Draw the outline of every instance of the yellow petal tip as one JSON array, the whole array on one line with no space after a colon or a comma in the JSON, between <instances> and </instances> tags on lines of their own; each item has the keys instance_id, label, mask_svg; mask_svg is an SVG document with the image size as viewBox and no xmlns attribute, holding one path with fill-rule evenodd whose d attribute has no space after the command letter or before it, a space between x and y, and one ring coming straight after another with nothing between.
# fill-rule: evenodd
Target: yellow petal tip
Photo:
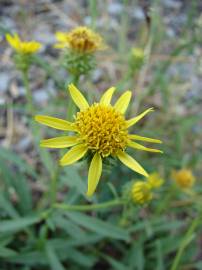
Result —
<instances>
[{"instance_id":1,"label":"yellow petal tip","mask_svg":"<svg viewBox=\"0 0 202 270\"><path fill-rule=\"evenodd\" d=\"M143 175L145 175L145 177L149 177L149 174L147 172Z\"/></svg>"},{"instance_id":2,"label":"yellow petal tip","mask_svg":"<svg viewBox=\"0 0 202 270\"><path fill-rule=\"evenodd\" d=\"M93 194L86 192L86 196L88 197L92 197Z\"/></svg>"}]
</instances>

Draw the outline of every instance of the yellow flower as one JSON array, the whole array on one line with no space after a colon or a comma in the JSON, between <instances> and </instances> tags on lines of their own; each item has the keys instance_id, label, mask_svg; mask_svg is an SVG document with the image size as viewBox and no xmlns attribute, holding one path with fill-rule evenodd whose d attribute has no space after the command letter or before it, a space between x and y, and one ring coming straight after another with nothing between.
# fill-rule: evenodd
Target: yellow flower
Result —
<instances>
[{"instance_id":1,"label":"yellow flower","mask_svg":"<svg viewBox=\"0 0 202 270\"><path fill-rule=\"evenodd\" d=\"M151 173L147 179L147 181L150 185L152 189L159 188L164 182L164 181L160 176L158 173L152 173L152 175Z\"/></svg>"},{"instance_id":2,"label":"yellow flower","mask_svg":"<svg viewBox=\"0 0 202 270\"><path fill-rule=\"evenodd\" d=\"M139 59L143 59L144 57L144 50L143 50L140 48L133 48L132 50L132 54L135 58Z\"/></svg>"},{"instance_id":3,"label":"yellow flower","mask_svg":"<svg viewBox=\"0 0 202 270\"><path fill-rule=\"evenodd\" d=\"M190 188L194 185L195 181L195 177L193 175L191 170L187 169L182 169L178 171L174 171L172 174L173 179L174 179L178 186L182 188L183 189Z\"/></svg>"},{"instance_id":4,"label":"yellow flower","mask_svg":"<svg viewBox=\"0 0 202 270\"><path fill-rule=\"evenodd\" d=\"M137 203L142 204L143 204L149 201L153 198L153 195L151 191L151 187L148 182L138 181L132 185L131 194L132 200Z\"/></svg>"},{"instance_id":5,"label":"yellow flower","mask_svg":"<svg viewBox=\"0 0 202 270\"><path fill-rule=\"evenodd\" d=\"M156 149L148 148L138 143L133 140L157 143L161 143L161 141L156 139L148 138L133 134L129 134L129 129L147 114L153 110L152 108L148 109L139 115L131 119L126 120L124 115L131 99L131 91L125 91L112 107L111 103L110 105L112 96L115 90L114 87L109 88L103 95L98 103L89 104L79 90L72 84L69 84L69 91L72 98L75 103L80 110L75 117L75 121L71 122L53 117L39 115L35 117L35 120L44 125L57 129L67 131L73 131L76 133L71 136L65 136L43 140L42 140L40 145L43 147L56 148L64 148L74 146L60 159L60 164L63 166L72 164L80 159L89 151L93 155L88 174L88 186L87 195L91 196L94 192L101 176L102 168L102 160L109 156L116 157L123 163L131 169L147 177L147 173L138 162L125 152L126 148L128 147L151 152L163 152Z\"/></svg>"},{"instance_id":6,"label":"yellow flower","mask_svg":"<svg viewBox=\"0 0 202 270\"><path fill-rule=\"evenodd\" d=\"M90 29L84 26L80 26L75 28L71 31L69 33L59 32L56 33L56 38L59 42L55 44L55 48L64 48L66 47L78 52L83 53L92 53L105 47L101 36Z\"/></svg>"},{"instance_id":7,"label":"yellow flower","mask_svg":"<svg viewBox=\"0 0 202 270\"><path fill-rule=\"evenodd\" d=\"M18 34L10 35L11 34L6 34L6 38L8 43L9 43L11 47L15 49L16 52L24 54L32 54L37 52L41 47L42 46L41 43L34 41L28 41L30 42L23 41L19 38Z\"/></svg>"}]
</instances>

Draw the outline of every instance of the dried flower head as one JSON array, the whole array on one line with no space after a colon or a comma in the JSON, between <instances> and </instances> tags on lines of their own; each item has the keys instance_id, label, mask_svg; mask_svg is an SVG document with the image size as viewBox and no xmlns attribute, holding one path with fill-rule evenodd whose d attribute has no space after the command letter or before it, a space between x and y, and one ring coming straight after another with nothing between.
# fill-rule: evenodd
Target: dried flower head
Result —
<instances>
[{"instance_id":1,"label":"dried flower head","mask_svg":"<svg viewBox=\"0 0 202 270\"><path fill-rule=\"evenodd\" d=\"M6 37L7 41L10 45L17 53L26 54L33 54L37 52L41 48L42 44L38 42L34 41L22 41L19 36L18 34L10 35L11 34L6 34Z\"/></svg>"},{"instance_id":2,"label":"dried flower head","mask_svg":"<svg viewBox=\"0 0 202 270\"><path fill-rule=\"evenodd\" d=\"M192 187L193 186L195 182L195 178L194 175L193 175L191 170L187 169L180 169L182 170L175 171L172 173L172 177L177 184L177 185L183 189L187 189Z\"/></svg>"},{"instance_id":3,"label":"dried flower head","mask_svg":"<svg viewBox=\"0 0 202 270\"><path fill-rule=\"evenodd\" d=\"M131 197L134 202L139 204L143 204L149 202L153 197L152 190L151 192L151 187L148 182L138 181L133 183L131 190Z\"/></svg>"},{"instance_id":4,"label":"dried flower head","mask_svg":"<svg viewBox=\"0 0 202 270\"><path fill-rule=\"evenodd\" d=\"M63 166L69 165L79 160L88 152L93 155L88 174L88 188L87 195L90 196L94 193L100 178L102 170L102 163L103 159L110 156L119 158L118 159L131 169L147 177L147 173L138 162L126 153L126 148L129 147L140 150L152 152L163 152L156 149L146 147L133 140L157 143L161 143L161 141L156 139L148 138L133 134L129 134L129 129L147 114L154 110L151 108L131 119L126 120L124 115L131 99L131 91L125 91L112 107L111 103L111 99L115 89L114 87L109 88L103 95L99 103L94 103L90 106L83 95L81 93L73 84L69 84L69 91L72 98L75 103L80 110L75 117L75 121L71 122L53 117L39 115L35 117L35 120L42 124L61 130L76 132L74 135L42 140L40 145L43 147L58 148L65 148L73 146L60 160L60 164Z\"/></svg>"},{"instance_id":5,"label":"dried flower head","mask_svg":"<svg viewBox=\"0 0 202 270\"><path fill-rule=\"evenodd\" d=\"M55 45L56 48L70 48L70 49L79 53L93 53L96 51L103 49L105 46L103 42L103 40L101 36L90 29L84 26L80 26L75 28L71 31L69 33L59 32L56 33L56 37L58 41Z\"/></svg>"}]
</instances>

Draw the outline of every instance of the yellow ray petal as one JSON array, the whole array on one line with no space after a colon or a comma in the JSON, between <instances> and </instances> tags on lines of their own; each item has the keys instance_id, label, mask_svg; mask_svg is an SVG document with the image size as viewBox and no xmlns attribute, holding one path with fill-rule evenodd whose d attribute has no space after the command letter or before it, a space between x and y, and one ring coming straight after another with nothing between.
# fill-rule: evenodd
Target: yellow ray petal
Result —
<instances>
[{"instance_id":1,"label":"yellow ray petal","mask_svg":"<svg viewBox=\"0 0 202 270\"><path fill-rule=\"evenodd\" d=\"M100 104L107 105L109 105L111 101L112 96L115 90L115 87L112 87L107 90L106 91L102 96L100 100Z\"/></svg>"},{"instance_id":2,"label":"yellow ray petal","mask_svg":"<svg viewBox=\"0 0 202 270\"><path fill-rule=\"evenodd\" d=\"M128 144L128 146L136 149L150 152L156 152L163 153L163 151L156 149L150 148L146 148L148 147L142 146L142 145L135 142L130 141Z\"/></svg>"},{"instance_id":3,"label":"yellow ray petal","mask_svg":"<svg viewBox=\"0 0 202 270\"><path fill-rule=\"evenodd\" d=\"M56 39L61 42L66 42L67 40L67 34L63 32L56 32L55 35Z\"/></svg>"},{"instance_id":4,"label":"yellow ray petal","mask_svg":"<svg viewBox=\"0 0 202 270\"><path fill-rule=\"evenodd\" d=\"M75 129L73 125L74 124L70 122L65 120L53 117L42 115L38 115L33 119L38 122L42 124L56 129L63 130L74 131Z\"/></svg>"},{"instance_id":5,"label":"yellow ray petal","mask_svg":"<svg viewBox=\"0 0 202 270\"><path fill-rule=\"evenodd\" d=\"M88 150L86 146L82 144L80 144L75 146L70 150L62 157L60 161L60 165L63 166L69 165L74 163L83 157L87 151Z\"/></svg>"},{"instance_id":6,"label":"yellow ray petal","mask_svg":"<svg viewBox=\"0 0 202 270\"><path fill-rule=\"evenodd\" d=\"M6 39L7 41L11 46L12 47L17 50L18 48L19 50L19 43L17 34L14 34L13 36L10 34L6 34Z\"/></svg>"},{"instance_id":7,"label":"yellow ray petal","mask_svg":"<svg viewBox=\"0 0 202 270\"><path fill-rule=\"evenodd\" d=\"M154 110L155 109L152 108L148 109L139 115L131 119L126 121L127 127L129 127L133 125L139 121L141 119L148 113L154 111Z\"/></svg>"},{"instance_id":8,"label":"yellow ray petal","mask_svg":"<svg viewBox=\"0 0 202 270\"><path fill-rule=\"evenodd\" d=\"M71 84L68 86L70 94L74 102L80 109L80 110L84 110L88 108L89 106L89 105L85 98L77 88L72 84Z\"/></svg>"},{"instance_id":9,"label":"yellow ray petal","mask_svg":"<svg viewBox=\"0 0 202 270\"><path fill-rule=\"evenodd\" d=\"M95 154L92 160L89 168L88 177L88 189L86 195L88 196L92 196L95 191L95 190L97 186L101 175L102 169L102 159L99 153L95 153Z\"/></svg>"},{"instance_id":10,"label":"yellow ray petal","mask_svg":"<svg viewBox=\"0 0 202 270\"><path fill-rule=\"evenodd\" d=\"M115 104L114 107L116 110L123 114L124 114L128 107L131 97L132 94L131 91L126 91L126 92L122 94Z\"/></svg>"},{"instance_id":11,"label":"yellow ray petal","mask_svg":"<svg viewBox=\"0 0 202 270\"><path fill-rule=\"evenodd\" d=\"M41 147L56 148L64 148L72 146L79 143L78 141L78 137L72 136L60 136L62 137L58 137L49 139L42 140L40 141L40 145Z\"/></svg>"},{"instance_id":12,"label":"yellow ray petal","mask_svg":"<svg viewBox=\"0 0 202 270\"><path fill-rule=\"evenodd\" d=\"M120 151L117 155L121 162L131 169L140 174L145 175L143 176L148 177L148 174L147 173L139 163L129 155L122 151Z\"/></svg>"},{"instance_id":13,"label":"yellow ray petal","mask_svg":"<svg viewBox=\"0 0 202 270\"><path fill-rule=\"evenodd\" d=\"M14 40L13 36L7 33L5 36L8 43L11 45L13 44L13 38Z\"/></svg>"},{"instance_id":14,"label":"yellow ray petal","mask_svg":"<svg viewBox=\"0 0 202 270\"><path fill-rule=\"evenodd\" d=\"M128 135L130 139L139 140L140 141L144 141L153 143L157 143L161 144L163 142L161 141L160 140L147 137L140 136L135 134L130 134Z\"/></svg>"}]
</instances>

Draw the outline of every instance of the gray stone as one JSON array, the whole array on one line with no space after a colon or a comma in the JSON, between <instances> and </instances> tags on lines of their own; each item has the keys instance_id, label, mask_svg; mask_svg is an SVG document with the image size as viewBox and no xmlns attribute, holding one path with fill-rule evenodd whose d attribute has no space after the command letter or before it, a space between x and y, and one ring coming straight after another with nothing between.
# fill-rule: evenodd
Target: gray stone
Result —
<instances>
[{"instance_id":1,"label":"gray stone","mask_svg":"<svg viewBox=\"0 0 202 270\"><path fill-rule=\"evenodd\" d=\"M0 94L1 94L5 93L8 89L10 78L9 79L9 74L7 73L0 73Z\"/></svg>"}]
</instances>

